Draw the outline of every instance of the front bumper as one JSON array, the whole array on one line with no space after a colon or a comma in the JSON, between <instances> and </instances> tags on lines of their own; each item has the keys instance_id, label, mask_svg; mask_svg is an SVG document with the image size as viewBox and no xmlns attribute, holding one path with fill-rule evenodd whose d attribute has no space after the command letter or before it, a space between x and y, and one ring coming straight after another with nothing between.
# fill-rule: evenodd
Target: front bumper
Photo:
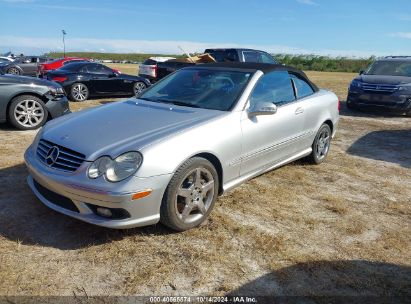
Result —
<instances>
[{"instance_id":1,"label":"front bumper","mask_svg":"<svg viewBox=\"0 0 411 304\"><path fill-rule=\"evenodd\" d=\"M119 183L110 183L101 179L92 180L87 177L87 170L90 163L85 161L75 172L64 172L48 167L38 160L33 145L29 147L24 156L29 173L27 181L31 189L43 204L56 211L91 224L110 228L121 229L150 225L158 222L160 218L159 212L162 199L165 190L171 177L171 174L157 176L145 178L140 178L133 176ZM100 207L125 210L129 217L122 219L112 219L103 217L98 215L94 212L95 208L90 208L90 205ZM136 192L147 189L152 189L152 193L148 196L137 200L132 200L132 195ZM54 201L60 197L61 200L70 200L78 210L74 211L66 207L59 201ZM44 195L44 189L58 195L52 195L48 196ZM96 185L92 186L93 181ZM107 188L103 187L107 184Z\"/></svg>"},{"instance_id":2,"label":"front bumper","mask_svg":"<svg viewBox=\"0 0 411 304\"><path fill-rule=\"evenodd\" d=\"M411 95L407 95L398 93L398 92L390 94L384 93L373 93L367 92L360 90L350 90L347 97L347 102L350 106L359 107L363 107L378 108L387 110L391 112L403 113L411 111Z\"/></svg>"},{"instance_id":3,"label":"front bumper","mask_svg":"<svg viewBox=\"0 0 411 304\"><path fill-rule=\"evenodd\" d=\"M66 96L57 97L57 98L49 96L46 97L50 100L45 104L45 105L48 111L53 119L61 116L67 114L71 113L69 106L69 102Z\"/></svg>"}]
</instances>

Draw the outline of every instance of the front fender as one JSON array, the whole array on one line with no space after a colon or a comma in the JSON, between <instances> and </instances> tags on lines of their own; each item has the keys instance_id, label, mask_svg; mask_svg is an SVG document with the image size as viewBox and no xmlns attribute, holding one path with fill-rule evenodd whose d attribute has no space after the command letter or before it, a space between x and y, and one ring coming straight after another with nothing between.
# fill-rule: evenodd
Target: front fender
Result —
<instances>
[{"instance_id":1,"label":"front fender","mask_svg":"<svg viewBox=\"0 0 411 304\"><path fill-rule=\"evenodd\" d=\"M219 160L222 166L223 174L223 182L239 176L239 166L233 166L227 165L238 158L241 153L242 147L242 134L240 126L240 112L233 112L214 121L201 125L164 139L158 142L144 148L140 151L143 155L144 160L142 166L135 174L139 177L148 177L158 175L174 173L185 161L194 156L199 154L206 153L211 154Z\"/></svg>"}]
</instances>

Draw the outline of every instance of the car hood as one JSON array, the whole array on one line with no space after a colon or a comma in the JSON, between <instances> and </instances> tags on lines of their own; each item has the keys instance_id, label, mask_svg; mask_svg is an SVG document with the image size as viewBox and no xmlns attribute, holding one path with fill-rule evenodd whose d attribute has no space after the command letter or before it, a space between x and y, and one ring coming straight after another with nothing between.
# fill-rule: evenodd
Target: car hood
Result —
<instances>
[{"instance_id":1,"label":"car hood","mask_svg":"<svg viewBox=\"0 0 411 304\"><path fill-rule=\"evenodd\" d=\"M361 75L356 78L359 80L366 83L381 84L388 84L393 85L406 84L411 83L411 77L397 76L374 75Z\"/></svg>"},{"instance_id":2,"label":"car hood","mask_svg":"<svg viewBox=\"0 0 411 304\"><path fill-rule=\"evenodd\" d=\"M127 151L139 150L166 137L171 136L202 123L228 113L220 111L176 106L150 102L136 99L132 99L122 102L117 102L67 115L51 121L43 128L42 138L85 155L87 160L92 161L103 155L108 155L114 158Z\"/></svg>"},{"instance_id":3,"label":"car hood","mask_svg":"<svg viewBox=\"0 0 411 304\"><path fill-rule=\"evenodd\" d=\"M3 79L8 79L6 80L10 83L20 84L33 85L45 86L60 87L60 85L54 82L43 79L36 78L34 77L22 76L7 74L3 75L2 74Z\"/></svg>"}]
</instances>

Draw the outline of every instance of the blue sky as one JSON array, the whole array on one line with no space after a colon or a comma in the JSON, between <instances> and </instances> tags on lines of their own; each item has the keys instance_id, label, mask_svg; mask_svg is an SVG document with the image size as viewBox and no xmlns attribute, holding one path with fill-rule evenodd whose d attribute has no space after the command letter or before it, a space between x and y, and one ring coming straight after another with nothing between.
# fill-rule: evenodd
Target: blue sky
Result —
<instances>
[{"instance_id":1,"label":"blue sky","mask_svg":"<svg viewBox=\"0 0 411 304\"><path fill-rule=\"evenodd\" d=\"M161 0L140 1L135 0L0 0L0 53L11 50L16 53L38 53L62 50L61 29L67 30L66 50L73 51L130 52L180 53L178 45L190 52L200 51L208 47L253 47L276 53L338 55L362 57L372 55L411 54L411 0L392 0L388 1L366 0L215 0L194 1L176 0L171 1Z\"/></svg>"}]
</instances>

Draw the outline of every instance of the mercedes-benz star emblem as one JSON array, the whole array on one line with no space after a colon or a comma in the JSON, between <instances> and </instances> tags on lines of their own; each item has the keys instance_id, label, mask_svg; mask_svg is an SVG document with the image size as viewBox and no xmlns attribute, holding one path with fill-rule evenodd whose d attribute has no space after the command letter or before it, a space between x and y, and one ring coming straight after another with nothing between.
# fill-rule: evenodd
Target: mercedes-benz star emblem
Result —
<instances>
[{"instance_id":1,"label":"mercedes-benz star emblem","mask_svg":"<svg viewBox=\"0 0 411 304\"><path fill-rule=\"evenodd\" d=\"M48 166L52 166L57 160L60 152L58 147L57 146L53 146L48 152L46 157L45 159L46 163Z\"/></svg>"}]
</instances>

